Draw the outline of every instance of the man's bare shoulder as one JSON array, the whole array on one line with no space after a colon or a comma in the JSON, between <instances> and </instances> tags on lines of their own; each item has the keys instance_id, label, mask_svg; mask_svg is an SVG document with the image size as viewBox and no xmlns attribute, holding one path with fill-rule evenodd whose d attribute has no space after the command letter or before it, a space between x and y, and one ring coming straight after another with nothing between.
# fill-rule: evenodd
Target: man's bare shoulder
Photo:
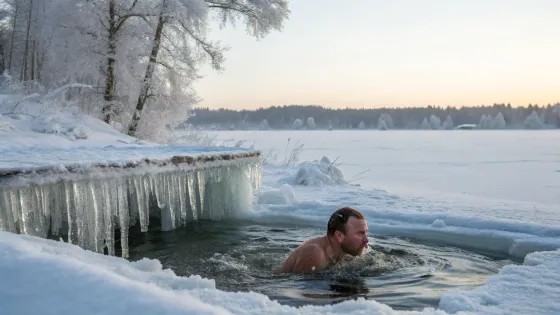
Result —
<instances>
[{"instance_id":1,"label":"man's bare shoulder","mask_svg":"<svg viewBox=\"0 0 560 315\"><path fill-rule=\"evenodd\" d=\"M323 249L318 243L311 242L301 246L298 250L297 257L292 272L296 273L313 271L321 269L326 263L326 257L325 253Z\"/></svg>"},{"instance_id":2,"label":"man's bare shoulder","mask_svg":"<svg viewBox=\"0 0 560 315\"><path fill-rule=\"evenodd\" d=\"M327 260L324 248L323 237L317 237L305 241L294 250L279 268L275 269L274 273L283 273L306 272L320 269L327 265Z\"/></svg>"}]
</instances>

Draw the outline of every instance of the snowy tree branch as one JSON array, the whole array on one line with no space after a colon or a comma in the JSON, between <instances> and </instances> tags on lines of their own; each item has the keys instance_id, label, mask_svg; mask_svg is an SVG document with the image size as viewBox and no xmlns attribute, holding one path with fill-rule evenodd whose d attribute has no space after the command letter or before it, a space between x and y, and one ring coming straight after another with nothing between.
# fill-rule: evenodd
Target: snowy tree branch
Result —
<instances>
[{"instance_id":1,"label":"snowy tree branch","mask_svg":"<svg viewBox=\"0 0 560 315\"><path fill-rule=\"evenodd\" d=\"M195 34L183 21L179 21L180 25L183 27L184 31L188 33L197 43L208 55L211 59L213 67L216 69L220 69L223 61L223 56L222 52L219 48L215 47L210 43L207 42Z\"/></svg>"}]
</instances>

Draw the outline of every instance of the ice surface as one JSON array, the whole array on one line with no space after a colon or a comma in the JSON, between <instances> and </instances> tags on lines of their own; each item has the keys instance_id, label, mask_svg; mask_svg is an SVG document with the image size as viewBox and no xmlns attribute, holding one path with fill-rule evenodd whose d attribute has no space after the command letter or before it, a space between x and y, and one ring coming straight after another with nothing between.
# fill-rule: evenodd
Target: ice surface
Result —
<instances>
[{"instance_id":1,"label":"ice surface","mask_svg":"<svg viewBox=\"0 0 560 315\"><path fill-rule=\"evenodd\" d=\"M555 206L540 205L538 209L532 204L516 203L514 207L506 203L468 198L464 203L460 199L444 201L425 198L414 198L402 197L390 194L385 191L347 185L295 186L297 197L287 202L281 202L270 197L276 191L276 196L282 191L282 187L293 183L294 175L299 172L300 167L287 168L272 166L267 166L264 170L263 177L264 197L251 214L254 219L269 222L307 224L324 227L333 211L344 206L352 206L363 212L368 221L369 231L373 235L405 237L427 242L456 246L471 250L522 259L529 253L536 251L560 249L560 217Z\"/></svg>"},{"instance_id":2,"label":"ice surface","mask_svg":"<svg viewBox=\"0 0 560 315\"><path fill-rule=\"evenodd\" d=\"M163 269L160 261L145 259L131 263L123 259L94 253L66 243L0 231L0 271L2 278L0 285L0 302L3 314L8 315L41 313L46 315L66 313L86 315L97 314L323 314L410 314L455 314L459 315L474 314L558 314L560 307L558 300L560 277L560 252L541 252L528 255L523 266L508 266L498 275L490 279L488 283L471 291L451 292L444 294L438 309L429 308L419 311L398 311L372 300L359 299L326 306L307 306L296 308L280 304L261 294L249 292L226 292L216 289L214 280L198 276L180 277L168 269Z\"/></svg>"}]
</instances>

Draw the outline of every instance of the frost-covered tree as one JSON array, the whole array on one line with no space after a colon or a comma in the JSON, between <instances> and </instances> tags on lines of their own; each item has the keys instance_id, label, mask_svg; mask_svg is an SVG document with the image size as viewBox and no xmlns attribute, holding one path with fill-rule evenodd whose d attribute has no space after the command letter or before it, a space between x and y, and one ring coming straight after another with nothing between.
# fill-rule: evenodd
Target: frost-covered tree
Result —
<instances>
[{"instance_id":1,"label":"frost-covered tree","mask_svg":"<svg viewBox=\"0 0 560 315\"><path fill-rule=\"evenodd\" d=\"M361 120L358 126L359 129L365 129L366 127L365 123L362 121Z\"/></svg>"},{"instance_id":2,"label":"frost-covered tree","mask_svg":"<svg viewBox=\"0 0 560 315\"><path fill-rule=\"evenodd\" d=\"M533 111L530 115L525 118L524 123L525 128L530 129L541 129L545 127L545 124L544 124L536 111Z\"/></svg>"},{"instance_id":3,"label":"frost-covered tree","mask_svg":"<svg viewBox=\"0 0 560 315\"><path fill-rule=\"evenodd\" d=\"M306 125L308 129L312 129L311 130L316 128L316 125L313 117L308 117L307 119L307 123Z\"/></svg>"},{"instance_id":4,"label":"frost-covered tree","mask_svg":"<svg viewBox=\"0 0 560 315\"><path fill-rule=\"evenodd\" d=\"M560 104L556 104L552 110L552 113L556 115L559 119L560 117Z\"/></svg>"},{"instance_id":5,"label":"frost-covered tree","mask_svg":"<svg viewBox=\"0 0 560 315\"><path fill-rule=\"evenodd\" d=\"M193 88L194 81L200 78L199 69L208 62L216 69L222 69L225 49L221 44L208 39L210 21L214 18L221 18L221 28L242 23L255 38L262 38L272 31L281 29L289 14L288 0L46 0L5 0L9 18L3 19L0 8L0 25L8 27L4 33L0 28L0 67L4 63L11 74L20 73L23 80L38 81L49 88L75 82L85 83L95 87L94 92L85 103L91 103L94 110L87 112L98 116L107 123L117 122L125 127L123 131L131 135L142 134L148 136L154 134L154 128L161 126L169 127L172 120L184 121L188 116L189 107L199 101ZM71 88L69 94L83 92Z\"/></svg>"},{"instance_id":6,"label":"frost-covered tree","mask_svg":"<svg viewBox=\"0 0 560 315\"><path fill-rule=\"evenodd\" d=\"M390 129L394 128L393 120L389 113L382 113L379 118L378 121L378 130L380 125L384 125L386 129ZM384 124L381 122L384 121Z\"/></svg>"},{"instance_id":7,"label":"frost-covered tree","mask_svg":"<svg viewBox=\"0 0 560 315\"><path fill-rule=\"evenodd\" d=\"M421 129L423 129L427 130L432 129L432 125L430 123L427 118L424 118L424 119L421 124Z\"/></svg>"},{"instance_id":8,"label":"frost-covered tree","mask_svg":"<svg viewBox=\"0 0 560 315\"><path fill-rule=\"evenodd\" d=\"M448 130L453 129L454 125L452 118L448 115L445 120L443 124L442 128Z\"/></svg>"},{"instance_id":9,"label":"frost-covered tree","mask_svg":"<svg viewBox=\"0 0 560 315\"><path fill-rule=\"evenodd\" d=\"M302 120L298 118L299 119L295 119L292 126L293 126L293 129L301 129L303 126L303 122Z\"/></svg>"},{"instance_id":10,"label":"frost-covered tree","mask_svg":"<svg viewBox=\"0 0 560 315\"><path fill-rule=\"evenodd\" d=\"M440 118L432 114L430 117L430 124L432 129L437 130L441 129L441 123Z\"/></svg>"},{"instance_id":11,"label":"frost-covered tree","mask_svg":"<svg viewBox=\"0 0 560 315\"><path fill-rule=\"evenodd\" d=\"M500 112L497 114L492 121L491 128L494 129L503 129L506 127L506 123L503 114Z\"/></svg>"},{"instance_id":12,"label":"frost-covered tree","mask_svg":"<svg viewBox=\"0 0 560 315\"><path fill-rule=\"evenodd\" d=\"M379 119L378 122L377 129L380 130L386 130L390 128L387 125L386 121L382 119Z\"/></svg>"},{"instance_id":13,"label":"frost-covered tree","mask_svg":"<svg viewBox=\"0 0 560 315\"><path fill-rule=\"evenodd\" d=\"M183 81L181 86L187 85L197 77L198 67L196 60L208 59L214 69L221 69L224 60L223 53L225 49L218 43L208 40L206 36L208 25L209 14L214 11L219 14L225 26L229 21L233 23L239 19L243 19L249 32L257 38L262 38L272 30L281 30L284 21L289 13L286 0L264 0L260 1L246 0L215 0L159 0L157 7L158 13L149 60L144 78L133 116L128 128L128 134L134 136L141 114L150 95L148 90L153 89L153 73L158 67L162 73L160 80L171 76L176 80ZM185 93L186 97L191 94L187 89ZM165 86L167 80L163 80L162 86Z\"/></svg>"},{"instance_id":14,"label":"frost-covered tree","mask_svg":"<svg viewBox=\"0 0 560 315\"><path fill-rule=\"evenodd\" d=\"M479 121L478 128L481 129L490 129L493 121L493 120L491 115L482 114L481 117Z\"/></svg>"},{"instance_id":15,"label":"frost-covered tree","mask_svg":"<svg viewBox=\"0 0 560 315\"><path fill-rule=\"evenodd\" d=\"M263 119L260 124L259 127L260 130L267 130L269 129L269 125L267 119Z\"/></svg>"}]
</instances>

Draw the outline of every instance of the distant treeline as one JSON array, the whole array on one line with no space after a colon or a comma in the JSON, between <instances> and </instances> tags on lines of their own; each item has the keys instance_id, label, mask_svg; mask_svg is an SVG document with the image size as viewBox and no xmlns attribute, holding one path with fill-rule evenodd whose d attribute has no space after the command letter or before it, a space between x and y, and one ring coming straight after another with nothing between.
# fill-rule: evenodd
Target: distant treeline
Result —
<instances>
[{"instance_id":1,"label":"distant treeline","mask_svg":"<svg viewBox=\"0 0 560 315\"><path fill-rule=\"evenodd\" d=\"M188 123L198 127L222 129L344 129L357 128L394 129L450 129L459 125L468 124L476 125L480 128L490 129L503 128L529 128L533 129L548 128L560 128L560 103L543 106L531 105L520 107L513 107L509 104L495 104L490 106L454 107L438 107L434 106L418 107L359 109L348 108L342 109L331 109L320 106L306 105L275 106L253 110L241 110L197 108L191 112L195 115L189 118Z\"/></svg>"}]
</instances>

